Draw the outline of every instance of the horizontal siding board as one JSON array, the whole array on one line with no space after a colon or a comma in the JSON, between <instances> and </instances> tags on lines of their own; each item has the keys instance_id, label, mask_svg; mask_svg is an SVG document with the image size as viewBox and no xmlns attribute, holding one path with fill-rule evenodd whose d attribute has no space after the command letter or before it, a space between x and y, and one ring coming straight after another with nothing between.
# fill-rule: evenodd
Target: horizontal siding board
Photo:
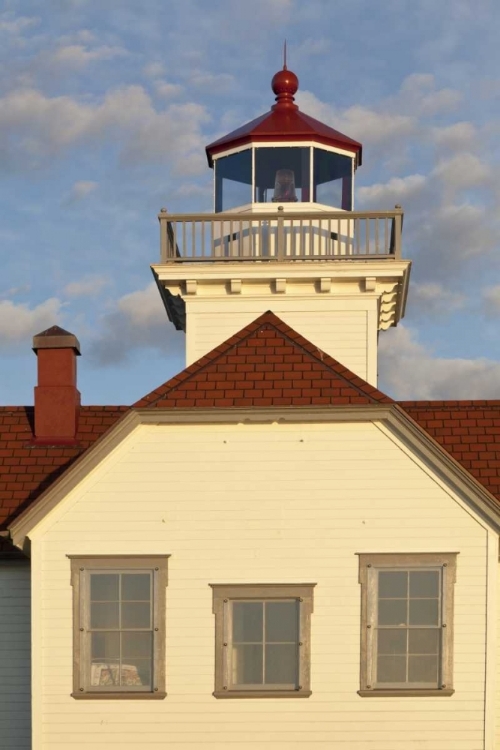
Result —
<instances>
[{"instance_id":1,"label":"horizontal siding board","mask_svg":"<svg viewBox=\"0 0 500 750\"><path fill-rule=\"evenodd\" d=\"M41 640L43 667L42 696L45 748L63 747L117 750L122 746L163 747L167 737L170 750L205 747L239 748L259 744L274 750L311 747L353 750L471 750L483 748L486 598L486 531L473 515L374 426L362 424L165 427L145 427L74 492L42 537ZM459 551L456 593L455 673L456 693L450 698L363 699L358 696L360 604L357 552ZM72 601L67 554L153 553L170 554L167 599L167 699L163 701L73 701L70 697L72 674ZM217 701L213 697L214 626L210 582L317 582L312 627L313 696L307 701Z\"/></svg>"}]
</instances>

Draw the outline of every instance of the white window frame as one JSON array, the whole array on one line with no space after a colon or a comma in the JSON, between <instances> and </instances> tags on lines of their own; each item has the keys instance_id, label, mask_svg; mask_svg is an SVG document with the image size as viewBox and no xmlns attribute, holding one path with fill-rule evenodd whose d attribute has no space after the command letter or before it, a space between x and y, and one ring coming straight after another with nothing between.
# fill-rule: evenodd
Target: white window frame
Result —
<instances>
[{"instance_id":1,"label":"white window frame","mask_svg":"<svg viewBox=\"0 0 500 750\"><path fill-rule=\"evenodd\" d=\"M213 694L216 698L308 698L311 694L310 660L311 650L311 615L313 611L313 593L316 583L306 584L210 584L213 591L213 612L215 616L215 688ZM298 659L298 676L297 683L293 685L265 685L261 686L233 685L231 680L232 630L232 604L237 601L251 601L266 602L294 600L298 602L299 608Z\"/></svg>"},{"instance_id":2,"label":"white window frame","mask_svg":"<svg viewBox=\"0 0 500 750\"><path fill-rule=\"evenodd\" d=\"M375 553L377 554L359 554L359 582L361 586L361 645L360 688L358 692L362 697L379 696L449 696L454 693L453 682L454 586L456 579L456 565L457 553ZM376 671L377 659L377 639L378 577L379 571L396 571L421 570L438 570L440 574L440 610L439 614L440 648L439 678L436 684L422 683L391 684L385 683L377 683Z\"/></svg>"},{"instance_id":3,"label":"white window frame","mask_svg":"<svg viewBox=\"0 0 500 750\"><path fill-rule=\"evenodd\" d=\"M68 555L71 562L71 584L73 588L73 690L72 697L77 699L88 698L134 698L163 699L166 695L165 651L166 589L168 578L167 564L169 555L113 556ZM90 681L90 640L92 632L90 625L90 574L99 572L108 573L150 573L152 578L152 635L153 639L152 662L152 686L138 686L91 686Z\"/></svg>"}]
</instances>

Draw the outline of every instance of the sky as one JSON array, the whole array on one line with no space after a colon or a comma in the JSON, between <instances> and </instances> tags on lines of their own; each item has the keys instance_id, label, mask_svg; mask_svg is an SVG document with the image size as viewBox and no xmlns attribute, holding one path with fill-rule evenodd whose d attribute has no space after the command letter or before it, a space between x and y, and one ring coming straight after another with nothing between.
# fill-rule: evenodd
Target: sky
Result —
<instances>
[{"instance_id":1,"label":"sky","mask_svg":"<svg viewBox=\"0 0 500 750\"><path fill-rule=\"evenodd\" d=\"M171 212L212 211L212 173L206 165L205 145L269 109L274 100L269 81L281 66L283 40L287 38L289 66L301 80L296 100L302 110L363 143L363 165L356 174L356 209L389 210L399 203L404 208L403 255L413 261L406 319L379 338L379 388L398 399L437 399L500 398L500 47L500 6L493 0L204 0L5 0L0 5L0 404L32 404L37 362L30 345L33 335L56 323L73 332L81 342L78 382L84 404L130 404L184 367L184 339L168 321L148 267L159 260L158 210L165 205Z\"/></svg>"}]
</instances>

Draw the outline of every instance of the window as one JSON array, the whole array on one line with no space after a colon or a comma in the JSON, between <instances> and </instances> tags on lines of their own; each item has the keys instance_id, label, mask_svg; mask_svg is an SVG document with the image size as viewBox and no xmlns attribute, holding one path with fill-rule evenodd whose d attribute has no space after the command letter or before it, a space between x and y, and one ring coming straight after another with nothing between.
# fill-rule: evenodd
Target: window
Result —
<instances>
[{"instance_id":1,"label":"window","mask_svg":"<svg viewBox=\"0 0 500 750\"><path fill-rule=\"evenodd\" d=\"M313 609L313 591L315 584L213 584L213 611L215 615L216 646L215 685L214 695L218 698L253 697L307 697L311 694L310 685L310 622Z\"/></svg>"},{"instance_id":2,"label":"window","mask_svg":"<svg viewBox=\"0 0 500 750\"><path fill-rule=\"evenodd\" d=\"M139 697L165 698L165 590L167 583L167 556L116 557L71 556L71 582L73 587L74 639L73 698L110 698Z\"/></svg>"},{"instance_id":3,"label":"window","mask_svg":"<svg viewBox=\"0 0 500 750\"><path fill-rule=\"evenodd\" d=\"M453 603L453 587L456 575L456 554L443 554L363 554L359 556L362 593L361 654L361 684L360 695L452 695Z\"/></svg>"}]
</instances>

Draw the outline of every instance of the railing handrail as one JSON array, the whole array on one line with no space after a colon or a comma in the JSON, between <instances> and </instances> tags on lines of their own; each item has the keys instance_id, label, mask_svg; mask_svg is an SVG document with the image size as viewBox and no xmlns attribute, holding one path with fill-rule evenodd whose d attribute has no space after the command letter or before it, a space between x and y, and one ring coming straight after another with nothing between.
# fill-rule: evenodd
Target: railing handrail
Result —
<instances>
[{"instance_id":1,"label":"railing handrail","mask_svg":"<svg viewBox=\"0 0 500 750\"><path fill-rule=\"evenodd\" d=\"M223 213L191 213L173 214L163 209L158 215L159 220L195 222L216 220L221 221L231 221L235 222L256 220L299 219L313 220L326 219L359 219L394 218L405 214L401 208L384 211L331 211L286 212L286 210L273 212Z\"/></svg>"}]
</instances>

